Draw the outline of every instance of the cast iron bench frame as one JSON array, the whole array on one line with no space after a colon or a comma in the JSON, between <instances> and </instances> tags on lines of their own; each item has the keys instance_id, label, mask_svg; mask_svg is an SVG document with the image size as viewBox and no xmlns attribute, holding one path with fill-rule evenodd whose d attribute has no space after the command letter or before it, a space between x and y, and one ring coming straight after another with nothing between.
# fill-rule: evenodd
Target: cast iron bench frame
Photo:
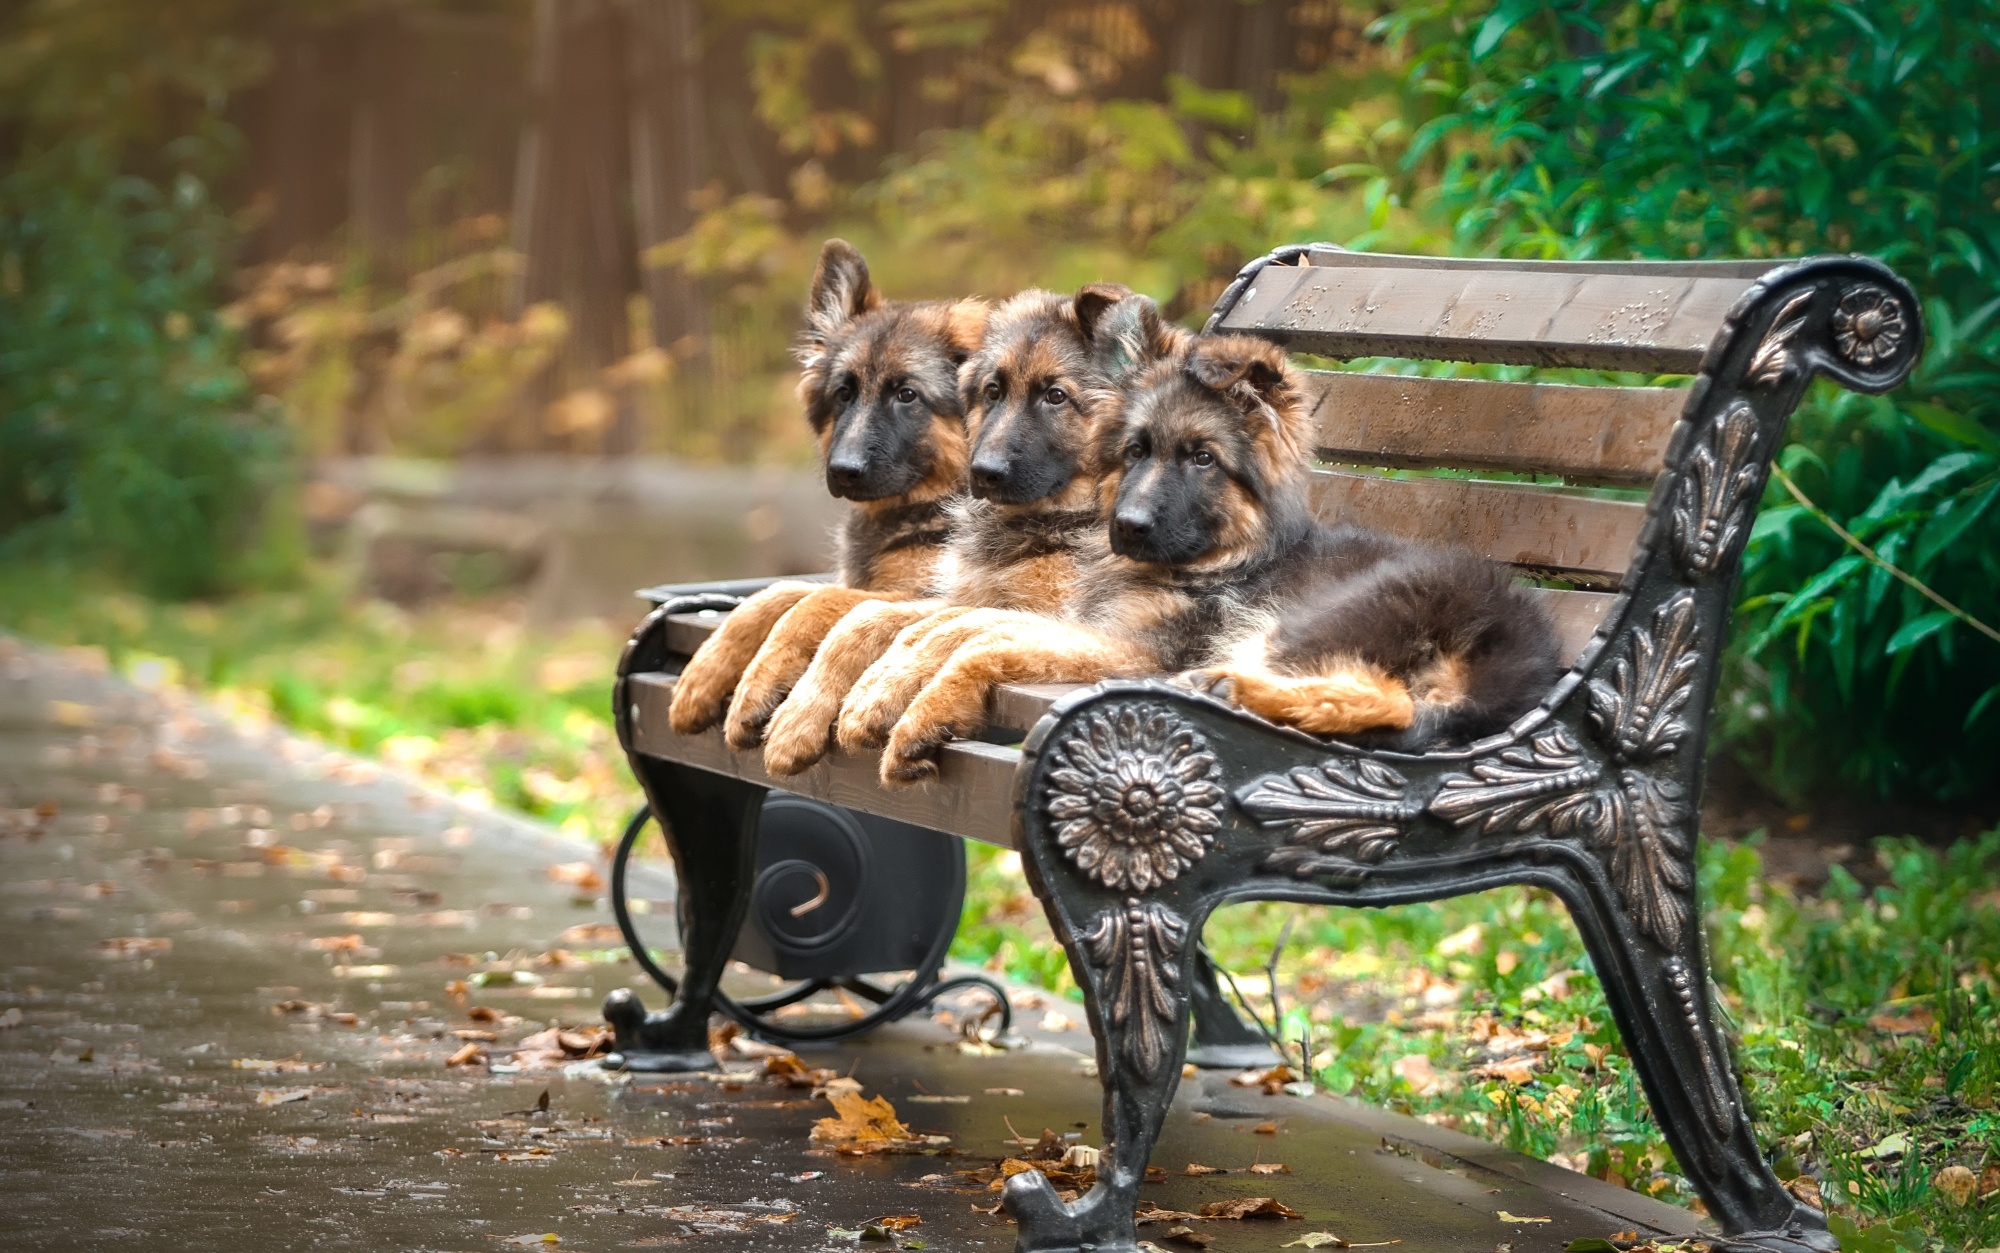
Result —
<instances>
[{"instance_id":1,"label":"cast iron bench frame","mask_svg":"<svg viewBox=\"0 0 2000 1253\"><path fill-rule=\"evenodd\" d=\"M625 1003L619 1044L660 1064L705 1067L709 1010L745 905L760 798L772 785L1018 850L1084 994L1105 1095L1104 1147L1095 1188L1069 1206L1034 1172L1010 1179L1005 1199L1023 1250L1134 1250L1136 1190L1183 1069L1192 1002L1203 1002L1196 1043L1254 1040L1215 995L1197 940L1211 910L1242 899L1380 907L1526 883L1555 893L1573 915L1667 1142L1733 1245L1833 1249L1823 1215L1789 1194L1764 1162L1710 993L1695 885L1696 822L1712 699L1744 544L1787 420L1815 375L1873 394L1903 381L1922 349L1915 294L1879 261L1845 255L1770 262L1525 262L1381 256L1299 244L1249 264L1220 297L1207 327L1246 332L1325 358L1390 357L1693 375L1688 387L1602 387L1342 373L1312 375L1322 462L1391 469L1446 467L1558 478L1560 484L1316 471L1321 512L1415 535L1464 543L1543 581L1573 664L1535 711L1486 741L1421 755L1366 751L1274 726L1218 700L1152 680L1002 689L991 703L991 725L1028 732L1018 749L997 734L944 746L939 782L905 793L878 788L873 757L832 757L796 779L768 779L756 754L731 752L717 731L681 738L666 727L674 658L691 654L723 605L768 581L717 584L659 605L627 646L614 698L621 741L655 811L666 816L686 907L685 977L674 1007L642 1024ZM1172 812L1205 851L1178 859L1172 879L1139 882L1071 861L1075 846L1165 837L1101 817L1091 798L1133 786L1147 759L1165 759L1185 785ZM1651 486L1647 503L1577 488Z\"/></svg>"}]
</instances>

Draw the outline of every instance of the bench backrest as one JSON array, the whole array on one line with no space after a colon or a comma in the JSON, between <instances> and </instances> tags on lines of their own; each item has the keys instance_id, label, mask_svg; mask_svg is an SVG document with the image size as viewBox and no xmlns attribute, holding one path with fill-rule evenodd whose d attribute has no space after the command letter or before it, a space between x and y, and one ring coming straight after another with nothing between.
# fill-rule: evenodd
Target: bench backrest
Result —
<instances>
[{"instance_id":1,"label":"bench backrest","mask_svg":"<svg viewBox=\"0 0 2000 1253\"><path fill-rule=\"evenodd\" d=\"M1315 499L1322 516L1434 541L1458 543L1531 575L1581 589L1549 597L1572 657L1587 642L1632 566L1648 512L1643 496L1666 467L1670 440L1691 396L1685 379L1661 386L1600 386L1309 370L1308 388L1319 430ZM1525 262L1374 255L1315 245L1283 249L1245 271L1219 301L1208 328L1250 333L1322 358L1384 357L1682 375L1696 374L1724 336L1733 308L1778 262ZM1410 470L1455 472L1443 476L1383 474Z\"/></svg>"}]
</instances>

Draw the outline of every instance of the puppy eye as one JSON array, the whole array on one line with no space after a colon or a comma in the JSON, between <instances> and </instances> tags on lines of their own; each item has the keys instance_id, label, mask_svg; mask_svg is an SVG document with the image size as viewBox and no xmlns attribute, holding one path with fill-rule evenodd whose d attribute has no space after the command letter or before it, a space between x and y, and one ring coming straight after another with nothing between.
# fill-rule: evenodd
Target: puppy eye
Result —
<instances>
[{"instance_id":1,"label":"puppy eye","mask_svg":"<svg viewBox=\"0 0 2000 1253\"><path fill-rule=\"evenodd\" d=\"M1194 450L1191 460L1194 465L1205 468L1214 465L1215 457L1212 451L1205 448Z\"/></svg>"},{"instance_id":2,"label":"puppy eye","mask_svg":"<svg viewBox=\"0 0 2000 1253\"><path fill-rule=\"evenodd\" d=\"M1002 390L997 381L988 381L984 388L984 396L989 401L998 401L1002 395Z\"/></svg>"},{"instance_id":3,"label":"puppy eye","mask_svg":"<svg viewBox=\"0 0 2000 1253\"><path fill-rule=\"evenodd\" d=\"M1045 392L1044 399L1045 403L1053 407L1058 407L1066 403L1069 398L1068 393L1060 387L1051 387Z\"/></svg>"},{"instance_id":4,"label":"puppy eye","mask_svg":"<svg viewBox=\"0 0 2000 1253\"><path fill-rule=\"evenodd\" d=\"M1139 445L1135 443L1126 445L1123 451L1124 460L1128 463L1135 463L1143 457L1144 449Z\"/></svg>"},{"instance_id":5,"label":"puppy eye","mask_svg":"<svg viewBox=\"0 0 2000 1253\"><path fill-rule=\"evenodd\" d=\"M851 382L843 382L834 391L833 398L839 404L844 406L852 402L855 396L855 388Z\"/></svg>"},{"instance_id":6,"label":"puppy eye","mask_svg":"<svg viewBox=\"0 0 2000 1253\"><path fill-rule=\"evenodd\" d=\"M911 404L917 401L918 395L914 389L905 386L898 389L895 395L896 402L904 404Z\"/></svg>"}]
</instances>

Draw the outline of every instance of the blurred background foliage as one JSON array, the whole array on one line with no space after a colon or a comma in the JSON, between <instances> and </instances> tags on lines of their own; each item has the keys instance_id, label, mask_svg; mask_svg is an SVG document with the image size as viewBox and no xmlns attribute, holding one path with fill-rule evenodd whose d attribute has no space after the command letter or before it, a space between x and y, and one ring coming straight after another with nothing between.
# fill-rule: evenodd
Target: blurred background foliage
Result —
<instances>
[{"instance_id":1,"label":"blurred background foliage","mask_svg":"<svg viewBox=\"0 0 2000 1253\"><path fill-rule=\"evenodd\" d=\"M788 343L813 252L830 232L858 242L890 295L928 296L1120 278L1195 319L1242 262L1280 242L1323 238L1361 249L1549 257L1879 255L1920 287L1931 340L1919 375L1890 398L1815 390L1780 461L1806 494L1876 550L1981 620L2000 622L2000 140L2000 0L1917 3L1449 0L1431 3L1000 0L431 0L399 4L18 0L0 7L0 135L15 154L0 201L0 546L45 560L109 564L153 591L183 596L285 578L298 559L293 485L310 459L361 454L632 454L803 464L811 452L789 397ZM1789 799L1825 788L1977 809L2000 797L2000 648L1871 564L1774 484L1752 539L1723 709L1729 750Z\"/></svg>"}]
</instances>

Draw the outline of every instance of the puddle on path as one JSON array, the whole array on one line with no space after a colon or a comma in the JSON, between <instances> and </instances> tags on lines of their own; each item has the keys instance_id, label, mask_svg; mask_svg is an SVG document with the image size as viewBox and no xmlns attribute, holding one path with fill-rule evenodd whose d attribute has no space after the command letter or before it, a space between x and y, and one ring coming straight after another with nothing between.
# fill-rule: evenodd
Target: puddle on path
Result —
<instances>
[{"instance_id":1,"label":"puddle on path","mask_svg":"<svg viewBox=\"0 0 2000 1253\"><path fill-rule=\"evenodd\" d=\"M969 1057L941 1025L913 1022L806 1058L888 1095L913 1129L953 1137L946 1154L853 1158L814 1153L807 1134L828 1105L762 1078L753 1059L734 1060L737 1076L612 1078L565 1054L587 1046L604 991L638 981L572 845L503 819L466 813L333 755L241 737L210 718L0 637L0 1171L0 1247L94 1250L133 1240L152 1250L393 1249L460 1250L640 1248L856 1248L838 1235L886 1214L921 1216L900 1238L908 1248L1008 1250L1015 1237L982 1188L919 1183L923 1176L986 1167L1046 1126L1096 1144L1097 1087L1084 1071L1087 1034L1042 1032L1028 1051ZM1418 1250L1543 1249L1635 1224L1493 1170L1437 1167L1384 1148L1380 1124L1340 1120L1337 1102L1254 1095L1213 1078L1185 1085L1155 1161L1175 1173L1189 1160L1236 1170L1148 1186L1152 1203L1178 1210L1243 1196L1275 1196L1306 1216L1301 1221L1199 1223L1219 1253L1273 1249L1314 1229ZM1524 1227L1499 1222L1500 1210L1553 1219ZM1154 1226L1141 1230L1165 1249L1193 1249ZM1249 1174L1256 1161L1288 1163L1291 1174Z\"/></svg>"}]
</instances>

